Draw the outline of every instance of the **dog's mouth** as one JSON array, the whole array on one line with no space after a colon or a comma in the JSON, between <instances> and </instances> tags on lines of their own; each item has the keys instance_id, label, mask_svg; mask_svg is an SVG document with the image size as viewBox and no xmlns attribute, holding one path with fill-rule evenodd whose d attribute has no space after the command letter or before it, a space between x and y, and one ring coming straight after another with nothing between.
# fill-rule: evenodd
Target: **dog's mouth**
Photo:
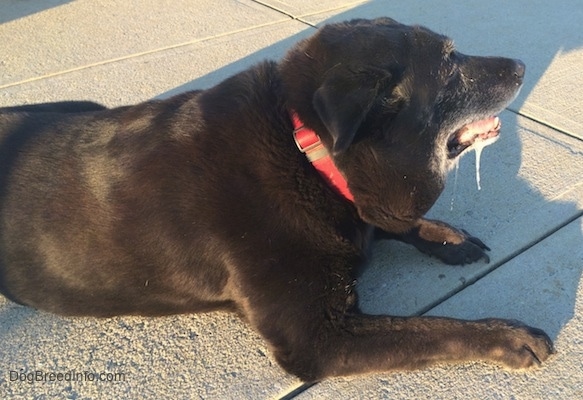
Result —
<instances>
[{"instance_id":1,"label":"dog's mouth","mask_svg":"<svg viewBox=\"0 0 583 400\"><path fill-rule=\"evenodd\" d=\"M448 156L449 159L454 159L475 144L481 142L482 147L490 144L498 139L501 126L501 120L496 116L490 117L470 123L453 132L447 142Z\"/></svg>"}]
</instances>

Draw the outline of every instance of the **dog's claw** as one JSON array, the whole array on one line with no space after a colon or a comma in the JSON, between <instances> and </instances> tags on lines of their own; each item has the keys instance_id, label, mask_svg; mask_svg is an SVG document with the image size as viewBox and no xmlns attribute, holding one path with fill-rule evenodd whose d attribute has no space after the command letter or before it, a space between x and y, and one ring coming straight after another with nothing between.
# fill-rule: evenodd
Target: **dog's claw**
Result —
<instances>
[{"instance_id":1,"label":"dog's claw","mask_svg":"<svg viewBox=\"0 0 583 400\"><path fill-rule=\"evenodd\" d=\"M466 230L462 229L461 231L467 236L466 240L468 240L477 245L481 248L485 250L490 251L491 249L478 238L473 236L469 234ZM486 254L484 254L486 257L489 263L489 256L488 258Z\"/></svg>"}]
</instances>

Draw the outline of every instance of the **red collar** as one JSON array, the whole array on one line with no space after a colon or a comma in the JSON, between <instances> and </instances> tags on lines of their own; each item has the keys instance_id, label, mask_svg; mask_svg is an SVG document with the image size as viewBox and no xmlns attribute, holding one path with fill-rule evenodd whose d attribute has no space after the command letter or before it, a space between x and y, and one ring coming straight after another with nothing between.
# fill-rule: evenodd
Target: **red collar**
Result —
<instances>
[{"instance_id":1,"label":"red collar","mask_svg":"<svg viewBox=\"0 0 583 400\"><path fill-rule=\"evenodd\" d=\"M299 150L306 155L307 158L328 184L336 189L338 193L348 200L354 203L354 198L348 187L347 181L335 165L328 151L323 145L319 136L312 130L305 127L296 111L291 111L291 116L294 128L293 134L294 140Z\"/></svg>"}]
</instances>

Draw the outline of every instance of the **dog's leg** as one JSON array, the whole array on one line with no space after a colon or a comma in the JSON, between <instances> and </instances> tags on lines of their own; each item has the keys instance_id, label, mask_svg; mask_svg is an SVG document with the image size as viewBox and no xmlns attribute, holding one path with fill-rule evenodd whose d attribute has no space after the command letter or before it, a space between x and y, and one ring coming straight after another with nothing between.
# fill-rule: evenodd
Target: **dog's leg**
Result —
<instances>
[{"instance_id":1,"label":"dog's leg","mask_svg":"<svg viewBox=\"0 0 583 400\"><path fill-rule=\"evenodd\" d=\"M538 365L549 357L553 352L552 342L543 331L512 321L493 319L474 321L465 321L445 318L423 317L399 318L379 316L353 315L345 317L343 322L322 324L316 333L307 330L287 346L275 348L276 356L283 367L306 381L314 381L333 376L340 376L392 370L414 369L433 364L482 360L494 362L513 369L527 368Z\"/></svg>"},{"instance_id":2,"label":"dog's leg","mask_svg":"<svg viewBox=\"0 0 583 400\"><path fill-rule=\"evenodd\" d=\"M438 258L447 264L458 265L466 264L483 259L489 263L489 258L485 251L490 249L479 239L470 235L465 231L457 229L443 222L421 218L417 222L413 228L404 234L394 234L378 230L376 234L376 238L386 238L399 240L412 245L422 252Z\"/></svg>"}]
</instances>

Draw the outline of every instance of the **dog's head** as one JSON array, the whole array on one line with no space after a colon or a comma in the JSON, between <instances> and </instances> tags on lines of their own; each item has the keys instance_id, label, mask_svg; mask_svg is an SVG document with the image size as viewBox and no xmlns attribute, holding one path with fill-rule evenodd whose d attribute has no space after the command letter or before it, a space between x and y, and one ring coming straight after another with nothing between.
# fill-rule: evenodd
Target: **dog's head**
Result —
<instances>
[{"instance_id":1,"label":"dog's head","mask_svg":"<svg viewBox=\"0 0 583 400\"><path fill-rule=\"evenodd\" d=\"M431 207L443 189L446 173L457 158L476 143L487 144L496 140L500 126L496 115L515 98L522 84L524 65L520 61L503 58L467 56L456 51L451 40L422 27L402 25L388 18L373 20L355 20L345 23L324 26L313 36L300 43L283 60L281 67L289 107L296 110L306 125L317 132L332 155L334 161L346 178L360 214L365 221L394 232L405 229Z\"/></svg>"}]
</instances>

